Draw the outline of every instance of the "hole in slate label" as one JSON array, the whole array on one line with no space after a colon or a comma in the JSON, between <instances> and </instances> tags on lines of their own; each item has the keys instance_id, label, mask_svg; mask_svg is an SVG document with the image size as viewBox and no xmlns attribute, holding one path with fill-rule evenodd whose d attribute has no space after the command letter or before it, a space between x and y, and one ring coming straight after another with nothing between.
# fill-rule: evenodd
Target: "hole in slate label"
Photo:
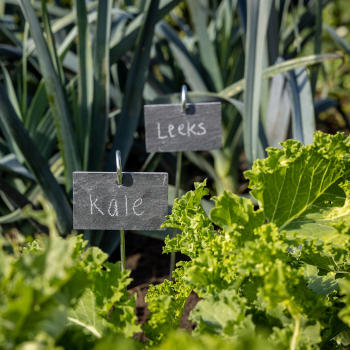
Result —
<instances>
[{"instance_id":1,"label":"hole in slate label","mask_svg":"<svg viewBox=\"0 0 350 350\"><path fill-rule=\"evenodd\" d=\"M186 115L194 115L196 113L196 109L195 104L187 104L186 109Z\"/></svg>"},{"instance_id":2,"label":"hole in slate label","mask_svg":"<svg viewBox=\"0 0 350 350\"><path fill-rule=\"evenodd\" d=\"M122 186L127 187L131 187L133 184L133 180L132 175L127 173L123 173L122 182Z\"/></svg>"}]
</instances>

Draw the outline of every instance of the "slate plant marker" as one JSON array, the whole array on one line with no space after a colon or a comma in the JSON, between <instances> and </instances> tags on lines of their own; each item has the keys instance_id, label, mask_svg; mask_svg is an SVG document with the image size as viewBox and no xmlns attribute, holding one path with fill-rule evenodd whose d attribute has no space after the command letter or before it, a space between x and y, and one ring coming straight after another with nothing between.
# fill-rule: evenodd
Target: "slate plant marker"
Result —
<instances>
[{"instance_id":1,"label":"slate plant marker","mask_svg":"<svg viewBox=\"0 0 350 350\"><path fill-rule=\"evenodd\" d=\"M177 152L176 180L175 185L175 198L179 198L179 194L181 174L182 151L202 151L222 149L221 102L205 103L186 103L187 87L183 84L181 94L181 105L174 104L162 105L149 105L144 107L146 138L146 152ZM175 267L175 253L171 253L170 274L170 280L172 280L172 273ZM173 230L172 237L176 235L176 229Z\"/></svg>"},{"instance_id":2,"label":"slate plant marker","mask_svg":"<svg viewBox=\"0 0 350 350\"><path fill-rule=\"evenodd\" d=\"M201 103L180 105L176 104L162 105L149 105L144 107L146 138L146 152L168 152L191 151L205 151L218 149L222 148L221 102L212 102L210 103Z\"/></svg>"},{"instance_id":3,"label":"slate plant marker","mask_svg":"<svg viewBox=\"0 0 350 350\"><path fill-rule=\"evenodd\" d=\"M117 172L73 172L73 225L75 229L110 230L120 230L121 266L123 271L125 268L125 239L124 230L165 230L160 228L161 225L165 220L168 213L168 173L122 172L120 152L116 151L116 162Z\"/></svg>"}]
</instances>

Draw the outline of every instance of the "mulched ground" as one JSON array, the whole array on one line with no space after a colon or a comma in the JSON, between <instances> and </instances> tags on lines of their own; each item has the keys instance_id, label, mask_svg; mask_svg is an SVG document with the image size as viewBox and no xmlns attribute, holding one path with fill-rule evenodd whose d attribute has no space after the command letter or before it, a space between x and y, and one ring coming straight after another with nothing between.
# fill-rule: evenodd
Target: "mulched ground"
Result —
<instances>
[{"instance_id":1,"label":"mulched ground","mask_svg":"<svg viewBox=\"0 0 350 350\"><path fill-rule=\"evenodd\" d=\"M126 233L125 239L126 253L126 268L132 271L130 277L134 279L128 288L130 294L137 293L136 310L136 314L138 318L138 323L143 324L146 322L149 315L147 304L144 300L149 285L162 283L165 279L169 279L170 259L170 255L166 254L162 254L162 249L165 243L160 240L131 233ZM187 301L183 315L180 324L180 328L192 331L196 325L189 322L188 317L190 312L200 300L196 293L192 292ZM114 262L120 260L120 254L118 248L110 259ZM180 261L189 260L187 256L177 253L176 256L176 262ZM146 340L142 334L138 334L136 337L141 340Z\"/></svg>"}]
</instances>

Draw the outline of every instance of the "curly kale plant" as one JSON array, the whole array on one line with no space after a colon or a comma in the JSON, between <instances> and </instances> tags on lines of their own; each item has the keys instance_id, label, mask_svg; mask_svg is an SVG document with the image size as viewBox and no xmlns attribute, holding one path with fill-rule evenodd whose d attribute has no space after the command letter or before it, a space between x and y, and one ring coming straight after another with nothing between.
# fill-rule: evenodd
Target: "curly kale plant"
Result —
<instances>
[{"instance_id":1,"label":"curly kale plant","mask_svg":"<svg viewBox=\"0 0 350 350\"><path fill-rule=\"evenodd\" d=\"M66 240L58 237L41 238L31 243L23 249L21 254L7 254L2 244L4 240L0 237L0 349L9 350L138 350L152 347L152 342L143 343L130 338L140 330L140 326L135 324L135 294L130 298L126 288L131 280L128 276L130 271L120 272L120 263L112 264L106 262L107 255L97 248L85 249L86 243L81 237L73 237ZM208 334L196 339L185 332L167 334L166 340L161 337L167 330L167 322L174 309L178 323L184 301L181 292L181 288L174 292L171 282L152 288L155 303L151 311L156 310L155 305L167 304L166 308L158 313L156 331L151 320L148 326L152 337L163 341L152 348L156 350L182 350L187 347L196 350L238 350L245 348L256 350L273 350L250 338L239 339L235 344Z\"/></svg>"},{"instance_id":2,"label":"curly kale plant","mask_svg":"<svg viewBox=\"0 0 350 350\"><path fill-rule=\"evenodd\" d=\"M135 324L135 296L130 299L126 287L132 281L128 277L130 271L120 272L120 263L112 264L105 262L108 256L99 249L94 247L84 250L87 243L80 236L65 240L59 237L42 238L26 247L17 259L13 256L0 249L0 349L56 349L56 344L68 349L88 349L98 345L102 341L108 343L108 338L118 338L118 333L130 338L140 327Z\"/></svg>"},{"instance_id":3,"label":"curly kale plant","mask_svg":"<svg viewBox=\"0 0 350 350\"><path fill-rule=\"evenodd\" d=\"M256 210L251 201L227 192L212 198L217 204L208 217L202 207L201 198L208 194L205 182L196 184L194 190L175 201L173 212L162 226L182 229L182 233L171 239L166 238L164 252L180 252L189 256L191 261L179 263L174 275L176 283L172 285L167 281L162 285L151 288L147 297L151 315L145 334L156 344L177 327L188 296L193 289L202 298L190 315L190 320L196 323L195 334L210 334L234 342L249 338L266 340L273 346L283 349L333 349L342 348L336 342L344 344L350 324L349 232L350 222L350 139L342 134L332 136L317 132L314 138L314 144L305 146L296 141L289 140L281 144L283 149L268 148L268 159L256 161L252 169L244 174L250 181L251 195L257 199L260 207ZM215 231L214 224L220 228Z\"/></svg>"},{"instance_id":4,"label":"curly kale plant","mask_svg":"<svg viewBox=\"0 0 350 350\"><path fill-rule=\"evenodd\" d=\"M339 349L350 344L350 231L350 139L341 134L333 136L317 132L313 144L305 146L291 140L282 143L282 149L269 148L267 159L256 161L252 169L244 174L250 181L251 194L258 200L259 208L255 208L249 199L239 197L228 192L213 198L215 205L208 217L201 204L201 199L209 193L205 182L195 184L195 189L175 202L172 214L163 226L181 229L181 234L165 241L164 252L181 252L191 259L178 263L174 276L175 282L166 281L150 288L146 298L151 315L143 329L149 341L143 344L130 338L140 330L135 314L135 296L130 297L126 289L130 281L129 272L120 272L120 265L106 262L107 254L96 248L85 249L86 244L80 236L65 240L54 235L54 221L49 224L51 237L35 241L19 253L7 254L0 236L0 348L8 350L40 349L44 350L81 349L160 349L181 350L185 348L202 350L231 349L272 350ZM193 334L177 332L187 298L193 290L202 299L190 314L190 320L196 324Z\"/></svg>"}]
</instances>

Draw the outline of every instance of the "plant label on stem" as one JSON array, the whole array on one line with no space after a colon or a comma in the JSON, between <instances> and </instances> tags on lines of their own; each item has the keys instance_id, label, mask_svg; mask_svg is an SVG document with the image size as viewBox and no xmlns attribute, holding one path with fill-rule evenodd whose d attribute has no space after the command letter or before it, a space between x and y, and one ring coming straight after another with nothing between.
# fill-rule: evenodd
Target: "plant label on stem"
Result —
<instances>
[{"instance_id":1,"label":"plant label on stem","mask_svg":"<svg viewBox=\"0 0 350 350\"><path fill-rule=\"evenodd\" d=\"M146 143L146 148L147 152L165 152L188 151L201 151L218 149L222 148L221 106L221 105L220 102L207 103L186 104L186 114L181 114L181 105L177 104L161 105L149 105L144 107L145 115Z\"/></svg>"},{"instance_id":2,"label":"plant label on stem","mask_svg":"<svg viewBox=\"0 0 350 350\"><path fill-rule=\"evenodd\" d=\"M73 172L73 219L74 229L107 230L161 230L160 225L165 221L168 214L168 173L160 173L123 172L122 185L118 185L117 180L117 174L114 172Z\"/></svg>"}]
</instances>

